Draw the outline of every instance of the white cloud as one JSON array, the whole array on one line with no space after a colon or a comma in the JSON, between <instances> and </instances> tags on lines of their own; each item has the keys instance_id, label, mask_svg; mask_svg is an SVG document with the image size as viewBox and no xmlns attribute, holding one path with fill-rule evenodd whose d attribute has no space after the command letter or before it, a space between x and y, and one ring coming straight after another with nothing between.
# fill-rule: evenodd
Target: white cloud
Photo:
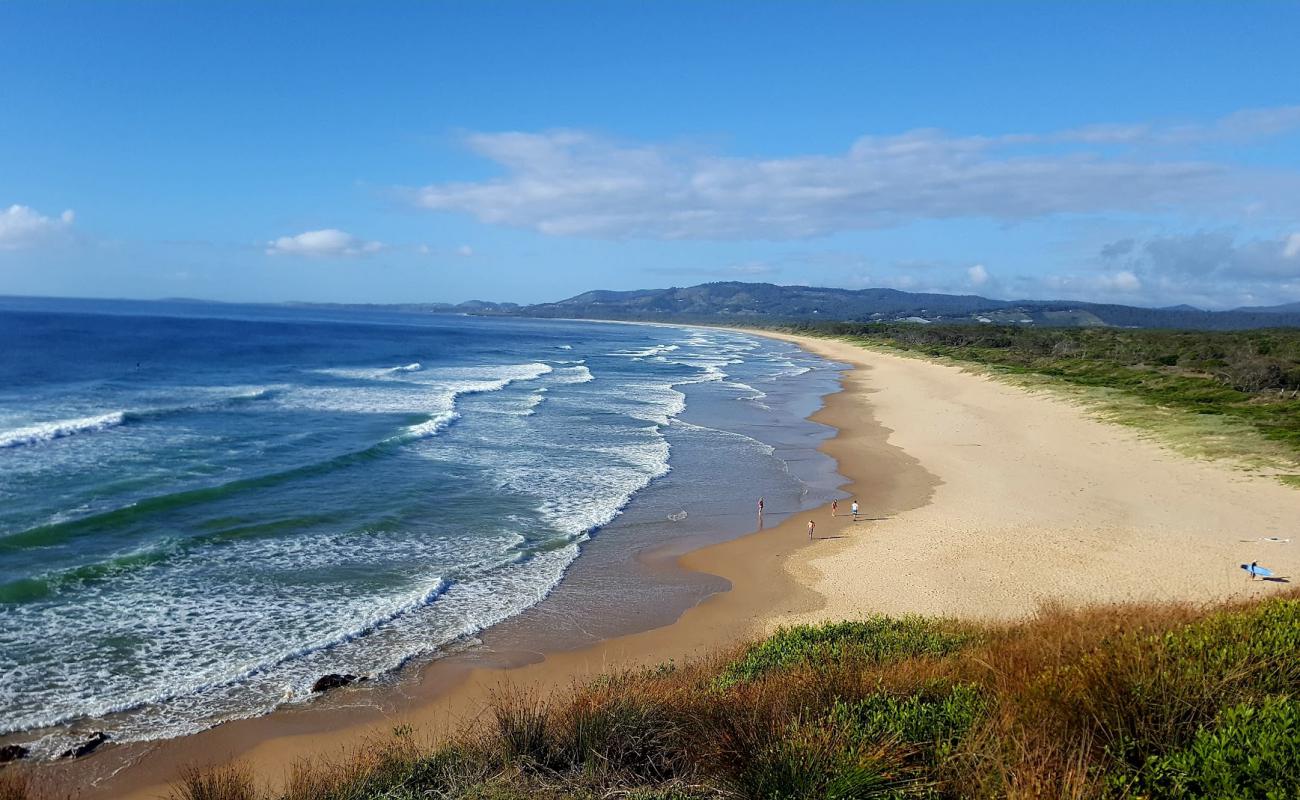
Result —
<instances>
[{"instance_id":1,"label":"white cloud","mask_svg":"<svg viewBox=\"0 0 1300 800\"><path fill-rule=\"evenodd\" d=\"M1250 169L1187 155L1161 156L1160 146L1277 133L1300 126L1300 106L1238 113L1203 126L1094 126L1056 133L990 137L955 136L927 129L857 139L845 152L777 158L731 157L662 144L629 144L578 131L479 133L466 138L469 149L503 168L504 176L491 180L434 184L410 191L412 202L430 210L468 213L483 222L533 229L547 235L607 238L712 239L784 239L897 226L924 219L981 218L1015 221L1069 213L1144 212L1233 208L1267 199L1262 208L1292 207L1300 195L1300 172ZM1117 142L1153 145L1138 155L1117 155L1105 146Z\"/></svg>"},{"instance_id":2,"label":"white cloud","mask_svg":"<svg viewBox=\"0 0 1300 800\"><path fill-rule=\"evenodd\" d=\"M986 268L981 264L977 264L967 269L967 273L969 280L972 285L979 286L986 284L989 280L990 276Z\"/></svg>"},{"instance_id":3,"label":"white cloud","mask_svg":"<svg viewBox=\"0 0 1300 800\"><path fill-rule=\"evenodd\" d=\"M1284 257L1289 258L1295 258L1300 255L1300 233L1292 233L1286 240L1283 250Z\"/></svg>"},{"instance_id":4,"label":"white cloud","mask_svg":"<svg viewBox=\"0 0 1300 800\"><path fill-rule=\"evenodd\" d=\"M293 255L311 257L332 257L357 256L373 254L383 249L385 244L375 241L364 241L353 235L337 229L324 229L306 232L293 236L281 237L268 243L266 253L272 255Z\"/></svg>"},{"instance_id":5,"label":"white cloud","mask_svg":"<svg viewBox=\"0 0 1300 800\"><path fill-rule=\"evenodd\" d=\"M1142 288L1142 282L1132 271L1122 270L1111 274L1102 275L1098 280L1099 287L1105 290L1111 290L1123 292L1136 292Z\"/></svg>"},{"instance_id":6,"label":"white cloud","mask_svg":"<svg viewBox=\"0 0 1300 800\"><path fill-rule=\"evenodd\" d=\"M15 204L0 212L0 250L16 250L34 246L49 240L70 228L76 216L72 210L66 210L57 217L46 216L27 206Z\"/></svg>"},{"instance_id":7,"label":"white cloud","mask_svg":"<svg viewBox=\"0 0 1300 800\"><path fill-rule=\"evenodd\" d=\"M1300 234L1264 239L1241 239L1223 230L1196 233L1160 236L1143 241L1124 239L1101 247L1098 263L1104 277L1090 281L1086 278L1077 280L1066 287L1076 290L1092 290L1103 296L1109 293L1138 293L1145 301L1160 305L1182 302L1208 308L1218 308L1257 304L1273 304L1300 298Z\"/></svg>"},{"instance_id":8,"label":"white cloud","mask_svg":"<svg viewBox=\"0 0 1300 800\"><path fill-rule=\"evenodd\" d=\"M1204 124L1101 124L1084 126L1044 137L1026 137L1045 141L1080 142L1098 144L1177 145L1185 145L1209 142L1244 142L1285 134L1300 128L1300 105L1241 110Z\"/></svg>"},{"instance_id":9,"label":"white cloud","mask_svg":"<svg viewBox=\"0 0 1300 800\"><path fill-rule=\"evenodd\" d=\"M473 248L467 244L461 244L456 251L457 255L463 257L469 257L473 256L474 252Z\"/></svg>"}]
</instances>

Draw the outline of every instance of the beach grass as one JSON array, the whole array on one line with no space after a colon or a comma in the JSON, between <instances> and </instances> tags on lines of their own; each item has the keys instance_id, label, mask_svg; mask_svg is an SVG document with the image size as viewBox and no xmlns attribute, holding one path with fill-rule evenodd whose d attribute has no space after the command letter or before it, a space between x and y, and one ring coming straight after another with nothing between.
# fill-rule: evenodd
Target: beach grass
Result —
<instances>
[{"instance_id":1,"label":"beach grass","mask_svg":"<svg viewBox=\"0 0 1300 800\"><path fill-rule=\"evenodd\" d=\"M1068 610L1049 606L1027 621L984 625L936 619L876 617L842 623L785 628L770 637L690 662L616 672L548 697L504 691L480 722L436 743L422 743L408 727L369 743L348 761L297 765L286 788L260 791L251 774L237 766L182 774L171 795L177 800L379 800L383 798L635 798L667 800L718 798L1015 798L1295 797L1300 791L1300 590L1283 590L1275 598L1231 605L1127 604Z\"/></svg>"},{"instance_id":2,"label":"beach grass","mask_svg":"<svg viewBox=\"0 0 1300 800\"><path fill-rule=\"evenodd\" d=\"M782 329L796 334L831 337L862 347L936 360L1002 380L1032 391L1046 391L1080 404L1104 419L1130 427L1186 456L1229 461L1244 469L1268 472L1292 486L1300 483L1295 474L1300 470L1300 330L1221 332L1090 329L1049 329L1001 326L915 325L829 323Z\"/></svg>"}]
</instances>

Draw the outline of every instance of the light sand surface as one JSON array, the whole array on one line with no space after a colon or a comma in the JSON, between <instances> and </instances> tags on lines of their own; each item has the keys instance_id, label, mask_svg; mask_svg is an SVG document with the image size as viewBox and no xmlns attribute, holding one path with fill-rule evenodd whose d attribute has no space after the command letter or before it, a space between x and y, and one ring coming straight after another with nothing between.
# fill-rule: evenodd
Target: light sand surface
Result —
<instances>
[{"instance_id":1,"label":"light sand surface","mask_svg":"<svg viewBox=\"0 0 1300 800\"><path fill-rule=\"evenodd\" d=\"M939 482L930 503L885 520L852 526L852 544L794 567L799 581L825 598L824 606L800 619L835 619L875 612L1006 618L1032 613L1046 600L1076 604L1137 600L1208 600L1264 593L1282 584L1249 580L1239 564L1257 560L1280 576L1300 580L1300 493L1271 479L1237 471L1227 464L1189 460L1125 428L1095 419L1076 404L947 365L863 348L838 340L798 338L798 343L822 356L857 365L855 406L889 430L888 442L915 457ZM1297 537L1291 544L1254 542L1264 536Z\"/></svg>"},{"instance_id":2,"label":"light sand surface","mask_svg":"<svg viewBox=\"0 0 1300 800\"><path fill-rule=\"evenodd\" d=\"M492 693L509 684L543 694L611 668L691 657L791 622L849 618L870 613L919 613L1005 619L1030 614L1047 600L1071 604L1138 599L1208 600L1268 594L1285 584L1249 581L1237 564L1256 560L1300 581L1300 491L1217 464L1190 461L1119 427L1095 420L1077 406L947 366L865 350L833 340L782 337L854 368L814 418L839 429L823 448L839 462L846 490L861 500L864 519L853 523L842 500L837 518L824 507L813 514L821 540L807 541L805 515L734 541L698 550L674 560L681 566L726 577L733 589L710 597L665 627L615 638L575 651L478 652L437 662L393 690L342 690L307 709L288 710L163 743L113 748L43 776L67 788L86 788L85 797L159 797L180 767L243 760L268 784L279 784L297 759L344 757L360 740L408 723L435 735L475 721ZM1298 537L1291 545L1239 541L1266 536Z\"/></svg>"}]
</instances>

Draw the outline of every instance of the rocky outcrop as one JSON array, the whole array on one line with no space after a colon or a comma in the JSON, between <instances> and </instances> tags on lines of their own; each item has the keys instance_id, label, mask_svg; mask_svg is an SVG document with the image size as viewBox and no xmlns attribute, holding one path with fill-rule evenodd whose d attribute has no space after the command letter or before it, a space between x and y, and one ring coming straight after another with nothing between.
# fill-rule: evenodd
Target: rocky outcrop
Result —
<instances>
[{"instance_id":1,"label":"rocky outcrop","mask_svg":"<svg viewBox=\"0 0 1300 800\"><path fill-rule=\"evenodd\" d=\"M314 694L349 685L356 682L361 682L368 679L364 676L358 676L350 674L344 674L333 673L322 676L314 683L311 690Z\"/></svg>"},{"instance_id":2,"label":"rocky outcrop","mask_svg":"<svg viewBox=\"0 0 1300 800\"><path fill-rule=\"evenodd\" d=\"M95 732L80 744L63 752L59 758L78 758L90 754L103 744L108 741L110 737L103 732Z\"/></svg>"},{"instance_id":3,"label":"rocky outcrop","mask_svg":"<svg viewBox=\"0 0 1300 800\"><path fill-rule=\"evenodd\" d=\"M0 764L6 763L26 758L30 752L28 748L24 746L16 744L11 744L0 747Z\"/></svg>"}]
</instances>

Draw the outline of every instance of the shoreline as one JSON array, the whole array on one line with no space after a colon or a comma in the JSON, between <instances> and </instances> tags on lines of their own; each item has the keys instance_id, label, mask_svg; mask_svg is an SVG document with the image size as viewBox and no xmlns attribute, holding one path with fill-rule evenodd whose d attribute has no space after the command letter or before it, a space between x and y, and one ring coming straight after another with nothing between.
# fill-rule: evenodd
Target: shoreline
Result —
<instances>
[{"instance_id":1,"label":"shoreline","mask_svg":"<svg viewBox=\"0 0 1300 800\"><path fill-rule=\"evenodd\" d=\"M800 585L786 565L803 557L808 545L803 514L796 514L775 525L681 553L679 542L645 551L642 564L650 573L669 571L705 578L721 577L731 588L715 592L668 624L567 649L500 647L489 628L481 645L416 667L390 685L332 692L303 707L286 707L258 717L231 721L194 734L155 742L130 743L107 749L74 763L37 767L37 778L57 790L74 789L84 797L154 798L164 795L183 767L215 765L237 760L250 765L260 781L280 786L295 760L344 757L368 737L387 735L400 724L435 737L472 723L489 696L505 687L524 687L539 693L559 690L613 667L631 667L691 658L766 632L775 618L816 611L824 599ZM860 392L861 369L842 369L838 389L822 397L822 407L808 418L836 430L818 449L838 463L844 490L852 491L857 483L889 487L893 507L900 511L926 500L930 478L900 451L888 454L887 431L859 423L853 404ZM820 549L840 549L835 532L848 524L846 512L832 526L824 509L816 509ZM844 468L855 452L880 449L864 481ZM910 485L897 479L909 473L916 478Z\"/></svg>"},{"instance_id":2,"label":"shoreline","mask_svg":"<svg viewBox=\"0 0 1300 800\"><path fill-rule=\"evenodd\" d=\"M141 748L139 761L82 793L86 797L153 798L163 794L181 767L243 761L265 784L282 785L295 761L344 758L368 737L388 735L399 724L434 736L473 722L493 693L511 687L544 696L604 671L703 655L767 632L780 624L852 618L869 613L916 613L989 620L1021 619L1054 602L1068 605L1160 599L1198 602L1265 595L1280 585L1240 580L1236 564L1271 546L1241 543L1249 536L1286 535L1296 507L1293 490L1179 456L1066 403L940 364L871 352L845 342L746 330L748 334L781 339L849 367L813 419L837 430L820 448L838 463L844 489L861 501L869 520L853 525L845 514L831 520L826 507L813 510L822 541L808 543L802 514L773 527L667 559L675 567L725 578L732 588L709 596L668 625L567 651L472 651L438 660L384 692L388 705L344 690L302 709L287 709ZM1274 544L1262 554L1281 576L1300 575L1300 558ZM100 753L65 768L67 775L91 775Z\"/></svg>"}]
</instances>

